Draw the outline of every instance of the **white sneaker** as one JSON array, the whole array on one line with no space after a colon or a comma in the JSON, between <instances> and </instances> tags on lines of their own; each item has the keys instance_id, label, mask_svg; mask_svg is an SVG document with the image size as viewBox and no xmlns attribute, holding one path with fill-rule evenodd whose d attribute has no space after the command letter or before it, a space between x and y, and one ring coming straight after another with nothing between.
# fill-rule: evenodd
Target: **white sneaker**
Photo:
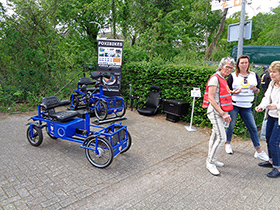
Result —
<instances>
[{"instance_id":1,"label":"white sneaker","mask_svg":"<svg viewBox=\"0 0 280 210\"><path fill-rule=\"evenodd\" d=\"M208 163L207 162L206 167L211 174L216 176L220 174L216 167L216 166L217 165Z\"/></svg>"},{"instance_id":2,"label":"white sneaker","mask_svg":"<svg viewBox=\"0 0 280 210\"><path fill-rule=\"evenodd\" d=\"M269 159L268 155L263 151L260 153L259 153L256 151L254 155L255 158L265 161L268 161Z\"/></svg>"},{"instance_id":3,"label":"white sneaker","mask_svg":"<svg viewBox=\"0 0 280 210\"><path fill-rule=\"evenodd\" d=\"M223 167L224 165L224 163L217 161L213 164L215 164L215 166L219 167Z\"/></svg>"},{"instance_id":4,"label":"white sneaker","mask_svg":"<svg viewBox=\"0 0 280 210\"><path fill-rule=\"evenodd\" d=\"M264 137L260 137L260 140L266 141L266 138Z\"/></svg>"},{"instance_id":5,"label":"white sneaker","mask_svg":"<svg viewBox=\"0 0 280 210\"><path fill-rule=\"evenodd\" d=\"M225 144L225 149L226 153L231 154L233 154L233 150L232 149L231 144Z\"/></svg>"}]
</instances>

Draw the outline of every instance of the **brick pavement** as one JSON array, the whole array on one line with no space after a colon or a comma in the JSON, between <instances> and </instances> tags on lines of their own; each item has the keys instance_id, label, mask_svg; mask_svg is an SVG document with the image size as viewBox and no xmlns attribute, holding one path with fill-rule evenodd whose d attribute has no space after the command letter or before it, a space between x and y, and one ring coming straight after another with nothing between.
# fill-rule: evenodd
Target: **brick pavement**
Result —
<instances>
[{"instance_id":1,"label":"brick pavement","mask_svg":"<svg viewBox=\"0 0 280 210\"><path fill-rule=\"evenodd\" d=\"M253 158L254 150L251 141L233 140L234 155L229 155L222 151L219 160L225 163L225 167L219 169L222 175L217 177L211 175L205 168L205 163L210 133L209 129L199 129L195 132L189 132L183 126L188 125L182 122L174 123L165 120L165 116L161 115L150 117L141 116L137 112L127 110L127 120L121 122L127 126L132 138L133 145L129 151L114 158L113 162L108 168L102 169L95 168L87 161L84 151L79 144L62 140L56 140L49 138L44 131L44 139L42 145L34 147L29 144L26 138L26 122L31 115L23 115L1 116L0 125L0 185L0 209L117 209L226 209L230 208L237 209L279 209L280 198L279 194L280 184L280 179L270 179L265 176L271 169L264 169L257 166L258 160ZM261 141L262 147L266 150L265 142Z\"/></svg>"}]
</instances>

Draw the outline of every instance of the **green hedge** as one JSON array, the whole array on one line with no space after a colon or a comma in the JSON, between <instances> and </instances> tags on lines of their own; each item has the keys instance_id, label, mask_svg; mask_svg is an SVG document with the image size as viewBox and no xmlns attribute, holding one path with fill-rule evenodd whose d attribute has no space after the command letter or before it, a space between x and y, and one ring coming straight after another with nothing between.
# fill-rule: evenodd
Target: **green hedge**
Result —
<instances>
[{"instance_id":1,"label":"green hedge","mask_svg":"<svg viewBox=\"0 0 280 210\"><path fill-rule=\"evenodd\" d=\"M200 88L203 95L208 78L215 72L216 68L215 66L201 66L187 65L166 64L162 65L152 62L137 62L133 63L127 64L122 69L122 96L128 96L130 90L129 84L132 84L133 93L131 94L140 96L140 101L145 101L150 91L150 85L158 85L162 88L160 89L162 99L175 99L185 101L190 104L189 114L181 118L184 121L189 122L191 117L191 112L193 100L191 96L191 90L195 87ZM202 109L202 97L200 98L196 98L195 103L193 122L196 126L201 126L210 125L210 123L206 116L206 109Z\"/></svg>"},{"instance_id":2,"label":"green hedge","mask_svg":"<svg viewBox=\"0 0 280 210\"><path fill-rule=\"evenodd\" d=\"M193 125L198 126L212 126L206 114L206 109L202 109L202 102L207 80L216 71L217 65L207 65L203 66L199 65L181 64L178 65L174 64L159 64L155 62L135 62L124 65L122 71L122 85L121 92L125 99L129 95L130 89L129 83L131 84L133 89L132 94L140 96L140 101L145 101L150 90L150 85L159 85L161 88L161 97L164 99L175 99L185 101L190 104L189 114L180 119L186 122L190 122L193 99L191 96L191 90L195 87L200 88L202 97L196 98L195 103L193 121ZM239 135L241 134L248 135L246 128L240 117L239 116L237 122L234 133ZM263 117L263 113L256 113L255 117L257 125L261 124ZM260 93L256 103L257 105L261 99L261 93Z\"/></svg>"}]
</instances>

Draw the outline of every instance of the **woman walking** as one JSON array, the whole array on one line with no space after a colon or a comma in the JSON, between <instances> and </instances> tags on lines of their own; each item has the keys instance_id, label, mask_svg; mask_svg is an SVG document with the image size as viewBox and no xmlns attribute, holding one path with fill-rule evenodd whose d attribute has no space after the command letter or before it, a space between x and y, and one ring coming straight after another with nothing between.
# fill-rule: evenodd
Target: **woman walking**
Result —
<instances>
[{"instance_id":1,"label":"woman walking","mask_svg":"<svg viewBox=\"0 0 280 210\"><path fill-rule=\"evenodd\" d=\"M259 163L259 166L264 167L270 167L274 169L266 175L271 178L277 178L280 174L280 151L279 147L280 139L280 61L275 61L270 64L269 70L270 76L272 81L271 81L263 99L262 100L259 106L254 109L258 112L262 111L266 109L265 118L267 121L266 134L267 148L268 146L269 161L264 161L266 162Z\"/></svg>"},{"instance_id":2,"label":"woman walking","mask_svg":"<svg viewBox=\"0 0 280 210\"><path fill-rule=\"evenodd\" d=\"M208 81L206 86L205 93L203 101L203 108L207 108L207 115L212 124L212 133L209 141L209 145L208 156L206 162L206 167L212 175L218 175L220 174L216 166L221 167L225 165L221 162L217 161L217 157L220 151L224 145L226 141L226 135L224 125L225 122L228 123L232 120L228 112L228 111L232 110L232 103L231 94L227 84L226 77L232 72L235 62L233 58L227 57L222 59L217 69L215 74L212 75Z\"/></svg>"}]
</instances>

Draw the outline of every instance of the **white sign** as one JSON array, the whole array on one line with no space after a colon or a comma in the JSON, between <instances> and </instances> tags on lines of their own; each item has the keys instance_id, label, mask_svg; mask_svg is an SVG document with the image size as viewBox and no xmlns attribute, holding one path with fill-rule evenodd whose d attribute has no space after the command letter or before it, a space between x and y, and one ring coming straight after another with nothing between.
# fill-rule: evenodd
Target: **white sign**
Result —
<instances>
[{"instance_id":1,"label":"white sign","mask_svg":"<svg viewBox=\"0 0 280 210\"><path fill-rule=\"evenodd\" d=\"M201 93L200 88L193 88L193 90L191 90L191 97L201 97Z\"/></svg>"},{"instance_id":2,"label":"white sign","mask_svg":"<svg viewBox=\"0 0 280 210\"><path fill-rule=\"evenodd\" d=\"M241 0L214 0L210 3L212 4L211 11L218 10L222 9L229 8L237 6L240 6L241 4Z\"/></svg>"},{"instance_id":3,"label":"white sign","mask_svg":"<svg viewBox=\"0 0 280 210\"><path fill-rule=\"evenodd\" d=\"M234 24L230 24L228 27L228 42L234 41L238 41L239 39L239 33L240 27L240 23L236 23ZM243 38L246 39L251 39L252 35L252 20L248 21L247 20L244 24L244 33Z\"/></svg>"}]
</instances>

